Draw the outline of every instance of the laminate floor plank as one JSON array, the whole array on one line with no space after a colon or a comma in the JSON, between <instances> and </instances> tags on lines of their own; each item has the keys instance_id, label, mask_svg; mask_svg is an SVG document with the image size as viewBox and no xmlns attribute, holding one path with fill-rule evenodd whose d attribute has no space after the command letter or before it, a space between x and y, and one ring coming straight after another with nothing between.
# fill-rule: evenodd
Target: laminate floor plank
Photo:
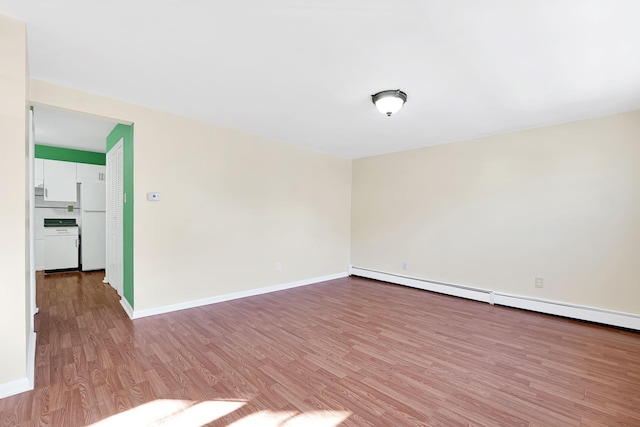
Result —
<instances>
[{"instance_id":1,"label":"laminate floor plank","mask_svg":"<svg viewBox=\"0 0 640 427\"><path fill-rule=\"evenodd\" d=\"M37 341L34 391L0 400L0 426L85 426L113 419L119 425L295 426L299 425L384 426L602 426L625 425L640 426L640 333L486 304L358 278L343 279L131 321L121 308L118 295L102 282L103 272L37 275Z\"/></svg>"}]
</instances>

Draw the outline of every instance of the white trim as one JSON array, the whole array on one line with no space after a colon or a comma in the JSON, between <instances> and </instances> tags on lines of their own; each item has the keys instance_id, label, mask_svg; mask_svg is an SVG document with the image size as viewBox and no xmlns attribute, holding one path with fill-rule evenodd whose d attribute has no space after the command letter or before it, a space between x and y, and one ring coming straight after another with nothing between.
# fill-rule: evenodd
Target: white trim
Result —
<instances>
[{"instance_id":1,"label":"white trim","mask_svg":"<svg viewBox=\"0 0 640 427\"><path fill-rule=\"evenodd\" d=\"M34 388L29 386L29 378L25 377L20 379L0 384L0 399L32 390Z\"/></svg>"},{"instance_id":2,"label":"white trim","mask_svg":"<svg viewBox=\"0 0 640 427\"><path fill-rule=\"evenodd\" d=\"M29 331L32 332L35 330L35 321L34 317L38 310L36 303L36 274L35 251L35 135L34 109L30 106L29 111L29 184L29 235L28 239L29 249L29 304L30 308Z\"/></svg>"},{"instance_id":3,"label":"white trim","mask_svg":"<svg viewBox=\"0 0 640 427\"><path fill-rule=\"evenodd\" d=\"M350 274L354 275L435 292L486 302L490 304L500 305L571 318L631 329L640 330L640 315L603 309L592 307L510 294L489 290L448 283L438 282L370 270L351 266L349 270Z\"/></svg>"},{"instance_id":4,"label":"white trim","mask_svg":"<svg viewBox=\"0 0 640 427\"><path fill-rule=\"evenodd\" d=\"M0 399L32 390L34 389L35 371L36 343L36 333L32 332L29 337L27 352L26 371L27 369L26 377L16 380L1 384L0 385Z\"/></svg>"},{"instance_id":5,"label":"white trim","mask_svg":"<svg viewBox=\"0 0 640 427\"><path fill-rule=\"evenodd\" d=\"M348 272L341 273L323 276L259 288L226 294L174 304L141 310L133 310L132 314L128 313L131 318L135 319L197 307L237 299L269 293L313 284L326 281L347 277Z\"/></svg>"},{"instance_id":6,"label":"white trim","mask_svg":"<svg viewBox=\"0 0 640 427\"><path fill-rule=\"evenodd\" d=\"M32 390L34 388L35 378L35 369L36 347L36 340L37 334L34 332L32 332L29 338L27 354L27 379L29 383L29 390Z\"/></svg>"},{"instance_id":7,"label":"white trim","mask_svg":"<svg viewBox=\"0 0 640 427\"><path fill-rule=\"evenodd\" d=\"M121 306L122 306L129 317L129 318L133 319L134 317L134 311L133 309L126 298L122 297L121 296L120 302Z\"/></svg>"},{"instance_id":8,"label":"white trim","mask_svg":"<svg viewBox=\"0 0 640 427\"><path fill-rule=\"evenodd\" d=\"M495 295L495 304L566 317L626 328L636 330L640 330L640 316L635 314L602 309L588 306L584 306L550 300L539 299L496 292Z\"/></svg>"},{"instance_id":9,"label":"white trim","mask_svg":"<svg viewBox=\"0 0 640 427\"><path fill-rule=\"evenodd\" d=\"M490 303L491 291L483 289L448 283L430 281L417 278L386 273L351 266L350 273L353 275L392 283L434 292L470 299L483 302Z\"/></svg>"}]
</instances>

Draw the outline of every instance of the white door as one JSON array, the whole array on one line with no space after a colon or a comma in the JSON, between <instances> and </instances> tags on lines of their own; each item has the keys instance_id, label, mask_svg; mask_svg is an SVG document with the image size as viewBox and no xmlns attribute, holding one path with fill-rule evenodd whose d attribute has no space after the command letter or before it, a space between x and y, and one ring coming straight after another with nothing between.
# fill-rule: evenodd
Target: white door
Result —
<instances>
[{"instance_id":1,"label":"white door","mask_svg":"<svg viewBox=\"0 0 640 427\"><path fill-rule=\"evenodd\" d=\"M107 153L107 217L106 224L107 228L106 233L106 276L105 280L117 291L119 295L123 296L123 218L124 198L123 167L124 163L123 144L123 138Z\"/></svg>"}]
</instances>

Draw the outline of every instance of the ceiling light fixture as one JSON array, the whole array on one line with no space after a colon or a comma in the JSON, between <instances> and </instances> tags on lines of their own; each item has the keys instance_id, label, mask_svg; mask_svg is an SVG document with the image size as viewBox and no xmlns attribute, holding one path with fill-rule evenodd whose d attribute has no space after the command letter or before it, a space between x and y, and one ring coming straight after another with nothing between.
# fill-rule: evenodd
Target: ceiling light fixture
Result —
<instances>
[{"instance_id":1,"label":"ceiling light fixture","mask_svg":"<svg viewBox=\"0 0 640 427\"><path fill-rule=\"evenodd\" d=\"M389 116L399 111L407 100L407 96L406 93L398 89L399 90L385 90L372 95L372 101L380 112Z\"/></svg>"}]
</instances>

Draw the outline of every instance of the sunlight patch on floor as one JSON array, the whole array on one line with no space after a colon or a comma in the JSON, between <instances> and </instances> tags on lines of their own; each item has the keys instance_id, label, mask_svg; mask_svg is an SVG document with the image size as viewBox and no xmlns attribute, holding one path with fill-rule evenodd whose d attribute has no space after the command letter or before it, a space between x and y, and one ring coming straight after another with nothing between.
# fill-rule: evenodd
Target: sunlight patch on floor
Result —
<instances>
[{"instance_id":1,"label":"sunlight patch on floor","mask_svg":"<svg viewBox=\"0 0 640 427\"><path fill-rule=\"evenodd\" d=\"M349 417L351 413L347 411L331 411L323 410L321 411L316 411L301 413L290 411L261 411L245 417L229 425L229 427L336 427Z\"/></svg>"},{"instance_id":2,"label":"sunlight patch on floor","mask_svg":"<svg viewBox=\"0 0 640 427\"><path fill-rule=\"evenodd\" d=\"M187 400L163 399L158 399L92 424L90 427L156 426L171 427L198 427L222 418L246 405L247 401L228 400L204 401L200 402ZM266 410L250 414L228 425L230 427L336 427L350 416L352 412L344 411L321 410L305 412L289 411L274 411Z\"/></svg>"},{"instance_id":3,"label":"sunlight patch on floor","mask_svg":"<svg viewBox=\"0 0 640 427\"><path fill-rule=\"evenodd\" d=\"M95 427L150 426L148 425L189 427L201 426L218 419L246 405L246 401L211 401L197 402L186 400L159 399L139 406L100 421L90 426Z\"/></svg>"}]
</instances>

